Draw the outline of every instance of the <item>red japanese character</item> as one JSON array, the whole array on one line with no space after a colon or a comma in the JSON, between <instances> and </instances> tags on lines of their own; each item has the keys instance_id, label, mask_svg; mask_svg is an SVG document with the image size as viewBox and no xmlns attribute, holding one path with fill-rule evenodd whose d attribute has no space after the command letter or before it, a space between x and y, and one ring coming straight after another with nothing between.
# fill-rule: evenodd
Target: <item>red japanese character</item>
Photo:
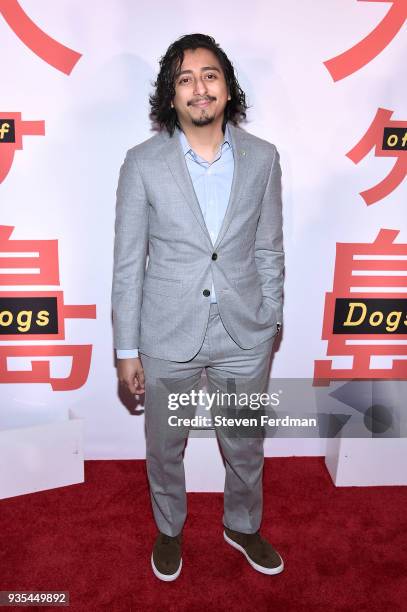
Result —
<instances>
[{"instance_id":1,"label":"red japanese character","mask_svg":"<svg viewBox=\"0 0 407 612\"><path fill-rule=\"evenodd\" d=\"M0 183L7 177L12 165L15 151L23 149L22 137L28 135L39 135L43 136L45 133L45 125L44 121L23 121L21 118L21 113L15 112L0 112Z\"/></svg>"},{"instance_id":2,"label":"red japanese character","mask_svg":"<svg viewBox=\"0 0 407 612\"><path fill-rule=\"evenodd\" d=\"M11 254L6 257L0 257L0 285L10 286L15 285L59 285L58 240L11 240L10 238L15 226L10 226L0 225L0 252L6 252ZM30 267L33 271L21 273L17 271ZM27 253L25 257L17 256L17 253ZM5 269L15 269L15 272L4 272ZM16 253L15 258L11 253Z\"/></svg>"},{"instance_id":3,"label":"red japanese character","mask_svg":"<svg viewBox=\"0 0 407 612\"><path fill-rule=\"evenodd\" d=\"M395 244L394 241L398 234L399 230L381 229L373 244L359 243L338 243L337 247L333 287L333 291L326 294L322 338L328 342L327 356L353 356L352 368L332 368L332 360L315 360L314 379L318 384L325 384L328 380L369 378L390 379L407 379L407 346L404 342L407 338L407 294L405 290L407 286L407 244ZM388 356L392 364L390 368L375 368L370 365L372 356Z\"/></svg>"},{"instance_id":4,"label":"red japanese character","mask_svg":"<svg viewBox=\"0 0 407 612\"><path fill-rule=\"evenodd\" d=\"M357 1L380 2L384 1L393 3L391 7L384 18L374 30L361 41L345 52L329 60L324 62L334 81L337 81L346 77L363 67L381 53L397 34L403 25L407 17L407 4L406 0L359 0Z\"/></svg>"},{"instance_id":5,"label":"red japanese character","mask_svg":"<svg viewBox=\"0 0 407 612\"><path fill-rule=\"evenodd\" d=\"M96 305L65 305L63 291L0 291L0 341L35 341L65 340L65 319L72 318L96 319ZM50 383L54 390L71 390L79 388L86 382L89 373L92 345L47 345L37 346L0 346L0 383ZM59 284L58 245L56 240L10 240L14 226L0 226L0 251L8 255L0 258L0 284L11 285ZM8 368L7 357L29 357L31 356L72 356L72 366L69 376L65 378L52 378L50 374L50 359L31 362L31 370L18 370ZM12 273L4 270L12 268ZM30 268L29 272L24 268Z\"/></svg>"},{"instance_id":6,"label":"red japanese character","mask_svg":"<svg viewBox=\"0 0 407 612\"><path fill-rule=\"evenodd\" d=\"M374 187L360 193L366 204L370 205L388 196L403 180L407 173L407 157L406 153L407 137L407 121L390 121L393 111L379 108L373 121L365 134L356 146L346 154L356 165L375 147L375 157L396 157L396 161L389 175ZM404 134L399 140L399 148L383 148L384 133L387 128L391 128L395 131L401 129Z\"/></svg>"},{"instance_id":7,"label":"red japanese character","mask_svg":"<svg viewBox=\"0 0 407 612\"><path fill-rule=\"evenodd\" d=\"M78 389L86 383L89 374L92 351L92 345L50 345L46 346L0 346L0 383L49 383L54 391L69 391ZM50 356L66 356L72 358L72 362L71 369L68 376L63 378L52 377L50 371ZM7 359L14 357L39 357L44 359L31 361L31 370L21 369L23 370L8 369L7 364Z\"/></svg>"},{"instance_id":8,"label":"red japanese character","mask_svg":"<svg viewBox=\"0 0 407 612\"><path fill-rule=\"evenodd\" d=\"M80 58L81 54L61 44L41 30L28 16L19 4L17 0L0 0L0 13L14 32L27 47L47 63L64 73L69 75Z\"/></svg>"}]
</instances>

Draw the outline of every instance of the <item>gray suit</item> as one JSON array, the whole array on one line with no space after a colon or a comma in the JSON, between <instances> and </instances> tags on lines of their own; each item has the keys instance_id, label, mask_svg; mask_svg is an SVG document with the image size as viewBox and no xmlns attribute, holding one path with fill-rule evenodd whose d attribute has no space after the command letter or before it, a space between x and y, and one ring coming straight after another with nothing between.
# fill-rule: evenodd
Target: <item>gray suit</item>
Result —
<instances>
[{"instance_id":1,"label":"gray suit","mask_svg":"<svg viewBox=\"0 0 407 612\"><path fill-rule=\"evenodd\" d=\"M284 258L282 232L281 175L278 152L275 146L228 123L234 154L234 172L229 202L218 237L213 246L186 164L179 138L162 132L129 150L120 173L117 198L112 296L114 345L118 349L139 349L145 375L146 463L155 522L161 532L174 536L181 531L187 515L183 453L190 427L169 425L168 393L186 393L199 389L202 369L206 370L209 393L262 393L267 389L269 361L278 321L282 321L282 301ZM239 532L254 533L259 529L262 515L262 499L263 439L258 432L252 437L230 436L226 428L215 426L225 463L224 525ZM193 418L196 408L190 404L179 408L176 414L182 418ZM211 410L212 420L216 415L231 416L216 401ZM210 288L213 280L218 303L210 303ZM145 271L147 248L149 253L148 267Z\"/></svg>"},{"instance_id":2,"label":"gray suit","mask_svg":"<svg viewBox=\"0 0 407 612\"><path fill-rule=\"evenodd\" d=\"M206 289L210 288L213 278L220 315L228 333L242 349L252 348L276 334L276 321L282 321L282 297L284 260L282 231L281 176L278 151L275 146L228 123L236 155L230 201L218 236L213 246L197 199L178 138L171 137L165 130L129 150L121 169L117 195L112 298L114 347L118 349L139 349L150 356L169 360L186 361L196 354L203 341L209 314L210 302ZM145 272L147 246L149 254L148 268Z\"/></svg>"}]
</instances>

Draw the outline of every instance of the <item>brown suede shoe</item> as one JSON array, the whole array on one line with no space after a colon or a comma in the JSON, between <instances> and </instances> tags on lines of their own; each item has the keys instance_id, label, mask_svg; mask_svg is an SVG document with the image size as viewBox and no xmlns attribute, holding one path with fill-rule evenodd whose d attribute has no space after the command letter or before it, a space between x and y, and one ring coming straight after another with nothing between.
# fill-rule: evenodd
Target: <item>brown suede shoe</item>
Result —
<instances>
[{"instance_id":1,"label":"brown suede shoe","mask_svg":"<svg viewBox=\"0 0 407 612\"><path fill-rule=\"evenodd\" d=\"M179 576L182 566L181 550L182 536L182 532L175 537L169 536L160 532L156 539L153 549L151 560L152 569L156 577L164 581L173 581Z\"/></svg>"},{"instance_id":2,"label":"brown suede shoe","mask_svg":"<svg viewBox=\"0 0 407 612\"><path fill-rule=\"evenodd\" d=\"M270 543L261 537L259 531L253 534L247 534L231 530L224 526L224 540L236 549L242 552L252 567L259 572L266 574L276 574L281 572L284 568L283 560L276 550L272 547Z\"/></svg>"}]
</instances>

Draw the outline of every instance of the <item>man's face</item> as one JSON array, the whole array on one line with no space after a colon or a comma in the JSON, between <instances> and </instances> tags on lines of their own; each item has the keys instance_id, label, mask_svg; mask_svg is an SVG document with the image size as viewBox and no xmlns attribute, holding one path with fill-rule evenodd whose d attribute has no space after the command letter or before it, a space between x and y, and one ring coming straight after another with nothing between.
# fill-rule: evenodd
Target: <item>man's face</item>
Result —
<instances>
[{"instance_id":1,"label":"man's face","mask_svg":"<svg viewBox=\"0 0 407 612\"><path fill-rule=\"evenodd\" d=\"M225 78L220 64L217 58L209 49L199 48L195 50L185 50L184 59L175 80L175 95L173 101L173 106L176 110L179 122L185 125L203 126L212 123L219 118L223 119L224 110L229 97Z\"/></svg>"}]
</instances>

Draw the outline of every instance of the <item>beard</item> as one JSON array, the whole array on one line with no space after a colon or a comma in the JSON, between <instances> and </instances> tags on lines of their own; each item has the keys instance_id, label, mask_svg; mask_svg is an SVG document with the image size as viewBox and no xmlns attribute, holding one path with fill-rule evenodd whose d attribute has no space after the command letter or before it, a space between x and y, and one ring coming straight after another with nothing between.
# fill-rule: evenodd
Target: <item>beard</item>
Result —
<instances>
[{"instance_id":1,"label":"beard","mask_svg":"<svg viewBox=\"0 0 407 612\"><path fill-rule=\"evenodd\" d=\"M203 117L199 119L192 119L192 122L194 126L200 127L208 125L212 123L214 119L214 117Z\"/></svg>"},{"instance_id":2,"label":"beard","mask_svg":"<svg viewBox=\"0 0 407 612\"><path fill-rule=\"evenodd\" d=\"M213 114L212 116L206 115L202 115L198 118L192 118L192 121L193 125L198 126L205 126L211 124L214 120L215 116Z\"/></svg>"},{"instance_id":3,"label":"beard","mask_svg":"<svg viewBox=\"0 0 407 612\"><path fill-rule=\"evenodd\" d=\"M208 114L208 110L206 109L201 109L201 113L199 117L198 118L191 116L191 120L194 126L200 127L205 126L211 124L214 120L215 118L215 114L212 115Z\"/></svg>"}]
</instances>

